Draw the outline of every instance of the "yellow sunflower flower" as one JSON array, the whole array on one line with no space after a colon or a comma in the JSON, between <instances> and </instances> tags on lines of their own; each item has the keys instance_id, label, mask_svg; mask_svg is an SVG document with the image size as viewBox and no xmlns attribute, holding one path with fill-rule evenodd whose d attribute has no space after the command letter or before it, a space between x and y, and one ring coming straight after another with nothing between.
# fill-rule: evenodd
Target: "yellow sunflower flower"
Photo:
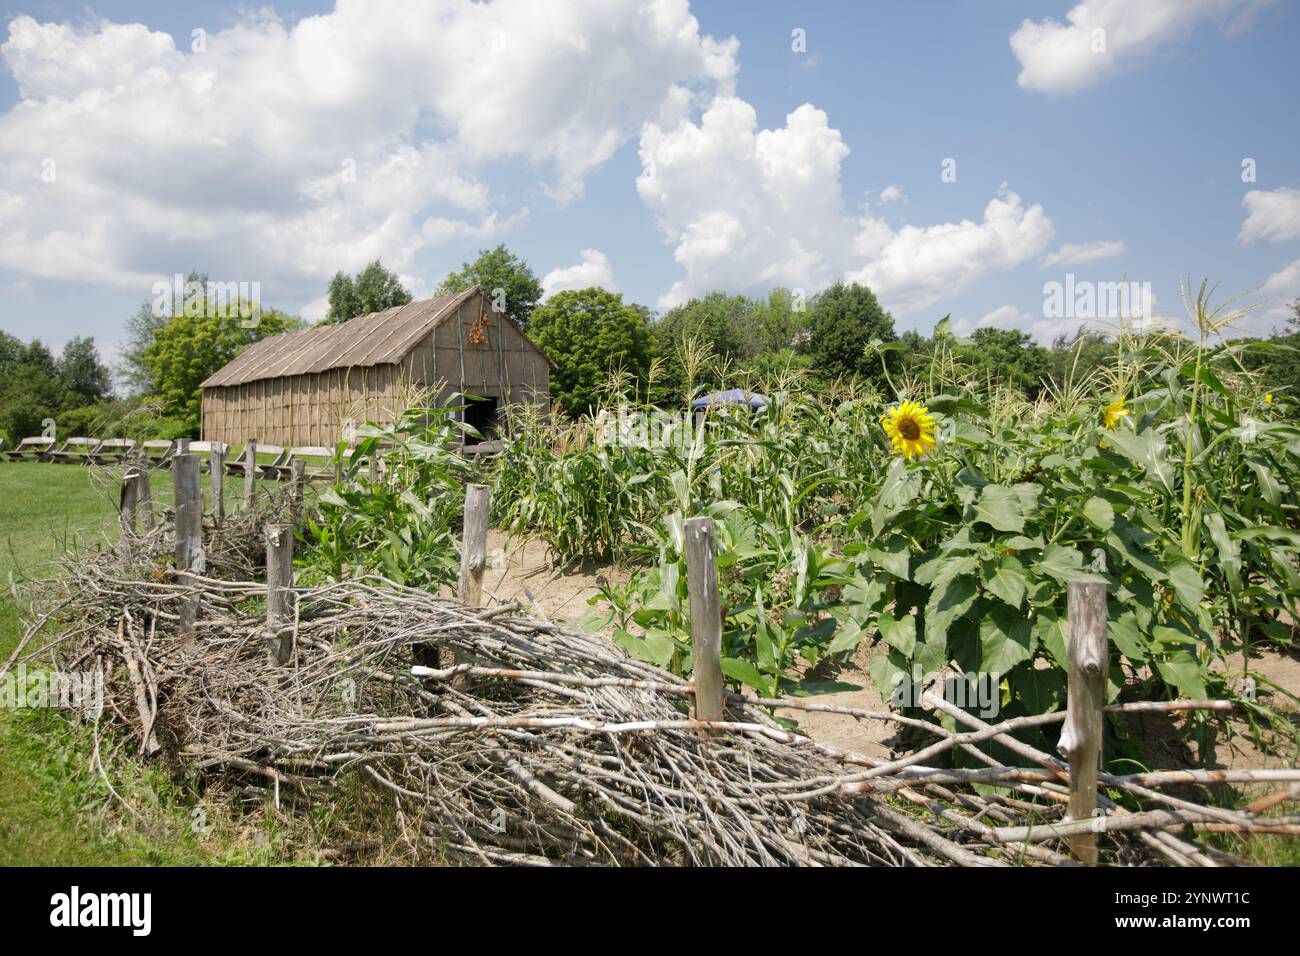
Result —
<instances>
[{"instance_id":1,"label":"yellow sunflower flower","mask_svg":"<svg viewBox=\"0 0 1300 956\"><path fill-rule=\"evenodd\" d=\"M1114 429L1121 417L1125 417L1130 415L1130 411L1127 406L1125 397L1122 396L1110 402L1104 409L1104 427L1107 429Z\"/></svg>"},{"instance_id":2,"label":"yellow sunflower flower","mask_svg":"<svg viewBox=\"0 0 1300 956\"><path fill-rule=\"evenodd\" d=\"M907 401L892 409L881 417L882 426L890 440L893 451L909 459L924 455L935 446L935 421L924 405L918 402Z\"/></svg>"}]
</instances>

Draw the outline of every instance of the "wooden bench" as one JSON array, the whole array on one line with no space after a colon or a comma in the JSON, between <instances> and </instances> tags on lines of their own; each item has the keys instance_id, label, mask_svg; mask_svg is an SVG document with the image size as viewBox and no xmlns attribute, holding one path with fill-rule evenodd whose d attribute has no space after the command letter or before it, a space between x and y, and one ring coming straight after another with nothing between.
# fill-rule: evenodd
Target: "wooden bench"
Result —
<instances>
[{"instance_id":1,"label":"wooden bench","mask_svg":"<svg viewBox=\"0 0 1300 956\"><path fill-rule=\"evenodd\" d=\"M286 467L289 459L289 449L276 445L257 445L257 453L274 455L275 457L271 463L256 464L257 473L266 478L277 478L280 467ZM237 458L226 460L226 468L228 474L241 477L245 476L247 468L246 454L242 454Z\"/></svg>"},{"instance_id":2,"label":"wooden bench","mask_svg":"<svg viewBox=\"0 0 1300 956\"><path fill-rule=\"evenodd\" d=\"M477 461L497 456L504 450L505 442L498 439L491 439L471 444L462 443L454 449L464 457Z\"/></svg>"},{"instance_id":3,"label":"wooden bench","mask_svg":"<svg viewBox=\"0 0 1300 956\"><path fill-rule=\"evenodd\" d=\"M292 463L297 459L305 462L304 477L308 480L333 480L335 475L334 450L321 446L294 446L289 449L289 453L282 464L275 466L275 475L268 474L268 477L276 477L282 480L290 480L292 473ZM264 473L272 466L263 466Z\"/></svg>"},{"instance_id":4,"label":"wooden bench","mask_svg":"<svg viewBox=\"0 0 1300 956\"><path fill-rule=\"evenodd\" d=\"M190 453L202 456L207 455L206 460L200 457L200 471L211 471L212 451L219 448L223 452L228 451L228 446L221 442L191 441L188 447Z\"/></svg>"},{"instance_id":5,"label":"wooden bench","mask_svg":"<svg viewBox=\"0 0 1300 956\"><path fill-rule=\"evenodd\" d=\"M135 451L137 444L133 439L125 438L110 438L102 441L94 456L96 463L107 463L120 462Z\"/></svg>"},{"instance_id":6,"label":"wooden bench","mask_svg":"<svg viewBox=\"0 0 1300 956\"><path fill-rule=\"evenodd\" d=\"M166 440L157 439L144 441L141 445L148 459L150 466L163 469L169 469L177 447L177 442L173 440ZM162 455L156 455L160 450Z\"/></svg>"},{"instance_id":7,"label":"wooden bench","mask_svg":"<svg viewBox=\"0 0 1300 956\"><path fill-rule=\"evenodd\" d=\"M5 456L14 461L29 460L37 461L46 460L54 444L54 439L42 437L28 437L21 440L17 446L4 452Z\"/></svg>"},{"instance_id":8,"label":"wooden bench","mask_svg":"<svg viewBox=\"0 0 1300 956\"><path fill-rule=\"evenodd\" d=\"M66 440L58 450L49 452L48 460L63 463L78 463L87 464L96 462L96 454L103 441L86 437L74 437Z\"/></svg>"}]
</instances>

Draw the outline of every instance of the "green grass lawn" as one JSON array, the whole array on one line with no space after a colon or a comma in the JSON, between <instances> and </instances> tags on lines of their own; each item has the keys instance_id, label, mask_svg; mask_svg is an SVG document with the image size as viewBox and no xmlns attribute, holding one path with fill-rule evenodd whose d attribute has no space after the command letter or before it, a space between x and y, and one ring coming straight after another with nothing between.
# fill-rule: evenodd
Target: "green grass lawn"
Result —
<instances>
[{"instance_id":1,"label":"green grass lawn","mask_svg":"<svg viewBox=\"0 0 1300 956\"><path fill-rule=\"evenodd\" d=\"M95 738L90 725L73 723L63 713L0 710L0 865L105 865L273 862L277 857L277 837L268 824L251 833L248 819L222 805L197 806L158 770L147 767L125 752L101 753L104 774L95 767ZM116 489L92 481L92 470L80 465L0 461L0 618L0 662L7 660L21 637L23 625L10 582L20 585L51 576L61 555L117 537ZM158 510L171 505L171 473L154 472L151 492ZM228 512L239 498L243 482L227 478L225 489ZM110 792L105 774L119 796ZM204 475L205 494L211 489Z\"/></svg>"}]
</instances>

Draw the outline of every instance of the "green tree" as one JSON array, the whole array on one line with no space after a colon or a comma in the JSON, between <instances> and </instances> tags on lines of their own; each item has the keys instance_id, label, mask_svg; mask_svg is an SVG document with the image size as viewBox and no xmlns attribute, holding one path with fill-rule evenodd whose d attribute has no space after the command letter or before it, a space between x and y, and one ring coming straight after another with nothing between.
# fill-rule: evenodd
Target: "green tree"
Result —
<instances>
[{"instance_id":1,"label":"green tree","mask_svg":"<svg viewBox=\"0 0 1300 956\"><path fill-rule=\"evenodd\" d=\"M341 271L337 272L331 280L327 295L329 306L324 323L331 324L346 321L356 317L407 304L412 301L412 296L401 284L399 277L382 266L380 260L374 260L354 277L349 277Z\"/></svg>"},{"instance_id":2,"label":"green tree","mask_svg":"<svg viewBox=\"0 0 1300 956\"><path fill-rule=\"evenodd\" d=\"M143 302L135 314L127 318L125 325L126 341L121 351L117 372L129 395L140 396L149 392L151 385L150 373L144 362L144 353L153 342L155 331L171 318L173 311L180 312L180 304L173 303L172 309L159 309L155 298ZM206 289L209 275L192 270L186 275L184 288L190 288L197 284Z\"/></svg>"},{"instance_id":3,"label":"green tree","mask_svg":"<svg viewBox=\"0 0 1300 956\"><path fill-rule=\"evenodd\" d=\"M1294 401L1300 398L1300 297L1291 304L1293 314L1288 317L1286 330L1275 330L1266 341L1275 348L1269 351L1251 351L1243 354L1243 361L1247 368L1258 370L1261 374L1262 384L1267 391L1275 393L1278 400L1284 397Z\"/></svg>"},{"instance_id":4,"label":"green tree","mask_svg":"<svg viewBox=\"0 0 1300 956\"><path fill-rule=\"evenodd\" d=\"M747 313L745 326L740 335L742 360L753 360L764 356L779 355L792 349L808 326L808 315L805 302L795 298L789 289L778 288L773 290L765 301L755 302L752 309Z\"/></svg>"},{"instance_id":5,"label":"green tree","mask_svg":"<svg viewBox=\"0 0 1300 956\"><path fill-rule=\"evenodd\" d=\"M23 351L23 343L16 337L0 329L0 376L6 375L18 365L19 359Z\"/></svg>"},{"instance_id":6,"label":"green tree","mask_svg":"<svg viewBox=\"0 0 1300 956\"><path fill-rule=\"evenodd\" d=\"M542 296L542 286L528 263L511 253L503 243L492 249L481 249L475 261L462 263L461 270L448 273L437 289L437 295L456 294L476 285L498 305L503 305L506 315L522 330L528 328L531 314L537 306Z\"/></svg>"},{"instance_id":7,"label":"green tree","mask_svg":"<svg viewBox=\"0 0 1300 956\"><path fill-rule=\"evenodd\" d=\"M90 404L106 399L111 392L111 375L109 370L101 361L93 339L88 337L75 337L66 344L58 361L59 377L70 398L74 398L81 404Z\"/></svg>"},{"instance_id":8,"label":"green tree","mask_svg":"<svg viewBox=\"0 0 1300 956\"><path fill-rule=\"evenodd\" d=\"M25 344L12 336L4 335L0 339L0 433L13 445L23 438L41 434L43 421L50 417L56 419L67 403L67 393L59 376L57 362L48 348L37 339Z\"/></svg>"},{"instance_id":9,"label":"green tree","mask_svg":"<svg viewBox=\"0 0 1300 956\"><path fill-rule=\"evenodd\" d=\"M801 346L812 360L812 367L823 377L866 377L883 385L880 359L875 356L868 358L864 355L867 345L875 340L888 344L896 341L893 318L880 306L872 290L856 283L846 284L841 282L831 286L816 295L810 303L808 333ZM883 352L892 372L897 363L896 352Z\"/></svg>"},{"instance_id":10,"label":"green tree","mask_svg":"<svg viewBox=\"0 0 1300 956\"><path fill-rule=\"evenodd\" d=\"M557 366L551 373L550 388L552 399L574 417L592 411L597 402L598 391L617 370L628 373L637 381L644 381L648 369L650 352L649 311L641 306L624 303L621 296L598 288L559 292L532 312L529 328L530 336Z\"/></svg>"},{"instance_id":11,"label":"green tree","mask_svg":"<svg viewBox=\"0 0 1300 956\"><path fill-rule=\"evenodd\" d=\"M1051 376L1051 357L1046 349L1036 344L1028 334L1022 331L988 327L975 329L968 343L957 348L958 358L971 368L976 379L981 382L999 382L1021 390L1031 399L1036 399Z\"/></svg>"},{"instance_id":12,"label":"green tree","mask_svg":"<svg viewBox=\"0 0 1300 956\"><path fill-rule=\"evenodd\" d=\"M706 347L715 360L714 367L735 362L745 351L744 338L749 328L756 304L746 297L715 291L700 299L693 299L683 305L675 307L651 325L653 354L659 359L660 367L651 398L657 404L681 405L690 399L685 392L688 377L684 365L685 355L691 348ZM715 376L709 375L693 384L698 387L716 386Z\"/></svg>"},{"instance_id":13,"label":"green tree","mask_svg":"<svg viewBox=\"0 0 1300 956\"><path fill-rule=\"evenodd\" d=\"M1054 340L1048 355L1052 382L1059 388L1064 388L1070 383L1082 382L1098 368L1113 364L1118 345L1104 334L1096 331L1079 331L1073 337L1059 336Z\"/></svg>"},{"instance_id":14,"label":"green tree","mask_svg":"<svg viewBox=\"0 0 1300 956\"><path fill-rule=\"evenodd\" d=\"M184 420L192 434L199 426L201 398L200 383L229 362L248 346L265 337L282 333L301 326L301 321L274 310L261 311L256 327L246 327L240 316L239 304L230 304L219 311L230 314L196 316L176 315L156 330L152 344L145 351L144 362L150 376L152 395L162 403L165 414Z\"/></svg>"}]
</instances>

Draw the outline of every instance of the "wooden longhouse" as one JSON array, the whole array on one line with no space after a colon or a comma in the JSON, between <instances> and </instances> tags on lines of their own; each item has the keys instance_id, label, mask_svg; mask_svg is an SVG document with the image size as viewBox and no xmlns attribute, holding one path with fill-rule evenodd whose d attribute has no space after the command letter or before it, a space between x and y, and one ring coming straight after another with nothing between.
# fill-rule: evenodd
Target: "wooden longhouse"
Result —
<instances>
[{"instance_id":1,"label":"wooden longhouse","mask_svg":"<svg viewBox=\"0 0 1300 956\"><path fill-rule=\"evenodd\" d=\"M253 438L261 443L288 446L332 446L342 437L348 422L391 424L407 403L413 386L436 387L439 404L456 392L483 397L487 402L469 402L464 419L484 431L496 430L499 408L525 402L547 406L550 364L543 352L475 287L465 292L411 303L333 325L315 327L258 341L202 383L202 440L237 444Z\"/></svg>"}]
</instances>

